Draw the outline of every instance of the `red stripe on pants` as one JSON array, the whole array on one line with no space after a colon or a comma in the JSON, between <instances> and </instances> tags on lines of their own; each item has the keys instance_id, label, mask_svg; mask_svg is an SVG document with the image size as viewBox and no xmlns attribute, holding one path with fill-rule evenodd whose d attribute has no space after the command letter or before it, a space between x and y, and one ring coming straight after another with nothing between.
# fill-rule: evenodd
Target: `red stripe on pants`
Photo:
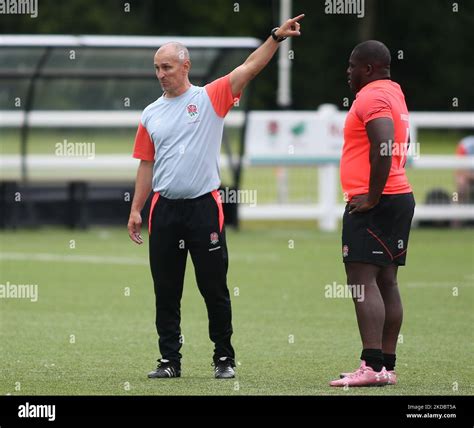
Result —
<instances>
[{"instance_id":1,"label":"red stripe on pants","mask_svg":"<svg viewBox=\"0 0 474 428\"><path fill-rule=\"evenodd\" d=\"M211 194L216 202L219 212L219 229L222 233L222 229L224 224L224 216L222 202L221 196L219 191L218 190L214 190Z\"/></svg>"},{"instance_id":2,"label":"red stripe on pants","mask_svg":"<svg viewBox=\"0 0 474 428\"><path fill-rule=\"evenodd\" d=\"M152 215L153 213L154 208L159 198L159 193L157 192L158 193L154 193L151 203L150 212L149 211L148 228L149 234L151 234Z\"/></svg>"},{"instance_id":3,"label":"red stripe on pants","mask_svg":"<svg viewBox=\"0 0 474 428\"><path fill-rule=\"evenodd\" d=\"M387 252L393 262L394 257L390 251L381 239L373 232L369 229L367 227L367 231L382 245Z\"/></svg>"}]
</instances>

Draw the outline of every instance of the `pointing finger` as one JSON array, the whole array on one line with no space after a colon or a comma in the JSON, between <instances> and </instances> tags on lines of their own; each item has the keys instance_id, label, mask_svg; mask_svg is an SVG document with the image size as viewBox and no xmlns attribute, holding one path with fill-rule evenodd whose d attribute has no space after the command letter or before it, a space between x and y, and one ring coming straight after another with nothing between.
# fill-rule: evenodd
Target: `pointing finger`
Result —
<instances>
[{"instance_id":1,"label":"pointing finger","mask_svg":"<svg viewBox=\"0 0 474 428\"><path fill-rule=\"evenodd\" d=\"M302 19L305 15L306 14L302 14L298 15L298 16L291 19L290 20L290 21L295 22L296 22Z\"/></svg>"}]
</instances>

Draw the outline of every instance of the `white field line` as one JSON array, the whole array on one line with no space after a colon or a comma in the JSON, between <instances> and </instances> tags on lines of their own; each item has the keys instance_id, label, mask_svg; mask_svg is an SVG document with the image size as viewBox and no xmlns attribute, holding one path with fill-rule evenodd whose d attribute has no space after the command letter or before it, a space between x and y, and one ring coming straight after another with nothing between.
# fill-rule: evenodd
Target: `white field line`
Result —
<instances>
[{"instance_id":1,"label":"white field line","mask_svg":"<svg viewBox=\"0 0 474 428\"><path fill-rule=\"evenodd\" d=\"M50 253L0 253L0 260L11 261L23 261L46 262L73 263L113 264L127 265L149 266L148 256L141 259L129 257L99 256L93 255L62 255ZM230 260L244 261L248 263L253 263L264 260L271 261L275 261L279 259L278 255L274 254L230 254Z\"/></svg>"},{"instance_id":2,"label":"white field line","mask_svg":"<svg viewBox=\"0 0 474 428\"><path fill-rule=\"evenodd\" d=\"M97 256L91 255L62 255L50 253L0 253L0 260L21 261L57 262L74 263L85 263L108 264L140 265L148 265L148 258L141 259L126 257Z\"/></svg>"}]
</instances>

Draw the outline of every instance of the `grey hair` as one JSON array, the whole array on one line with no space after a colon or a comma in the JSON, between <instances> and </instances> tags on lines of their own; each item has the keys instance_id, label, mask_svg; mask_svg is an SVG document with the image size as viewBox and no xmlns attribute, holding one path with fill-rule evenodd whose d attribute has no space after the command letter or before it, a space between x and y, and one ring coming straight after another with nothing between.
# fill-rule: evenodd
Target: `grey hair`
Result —
<instances>
[{"instance_id":1,"label":"grey hair","mask_svg":"<svg viewBox=\"0 0 474 428\"><path fill-rule=\"evenodd\" d=\"M185 61L190 59L190 57L188 49L182 43L173 41L172 42L168 42L162 45L159 49L160 50L168 46L173 47L179 60L181 63Z\"/></svg>"}]
</instances>

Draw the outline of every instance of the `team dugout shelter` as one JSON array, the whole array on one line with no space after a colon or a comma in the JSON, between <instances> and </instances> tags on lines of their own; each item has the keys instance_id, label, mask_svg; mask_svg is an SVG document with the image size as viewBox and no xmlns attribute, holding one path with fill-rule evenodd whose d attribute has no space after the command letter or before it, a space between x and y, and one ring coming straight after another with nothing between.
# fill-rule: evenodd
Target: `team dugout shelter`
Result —
<instances>
[{"instance_id":1,"label":"team dugout shelter","mask_svg":"<svg viewBox=\"0 0 474 428\"><path fill-rule=\"evenodd\" d=\"M65 35L1 35L0 40L0 129L2 136L2 156L0 167L0 226L6 228L58 224L81 228L94 224L124 224L129 213L138 161L132 158L133 136L138 126L142 110L162 94L153 66L153 56L159 47L170 41L178 41L189 49L192 65L189 78L192 84L202 86L228 73L243 62L261 43L258 39L239 37L172 37ZM222 146L221 167L227 170L224 186L234 189L239 188L244 150L244 137L246 118L252 90L251 84L227 117ZM95 141L93 158L74 153L70 156L58 156L54 150L55 142L71 140L71 135L82 135L79 139ZM108 139L121 138L118 130L124 130L130 143L130 151L103 153L101 144ZM225 204L226 224L238 225L237 205Z\"/></svg>"}]
</instances>

